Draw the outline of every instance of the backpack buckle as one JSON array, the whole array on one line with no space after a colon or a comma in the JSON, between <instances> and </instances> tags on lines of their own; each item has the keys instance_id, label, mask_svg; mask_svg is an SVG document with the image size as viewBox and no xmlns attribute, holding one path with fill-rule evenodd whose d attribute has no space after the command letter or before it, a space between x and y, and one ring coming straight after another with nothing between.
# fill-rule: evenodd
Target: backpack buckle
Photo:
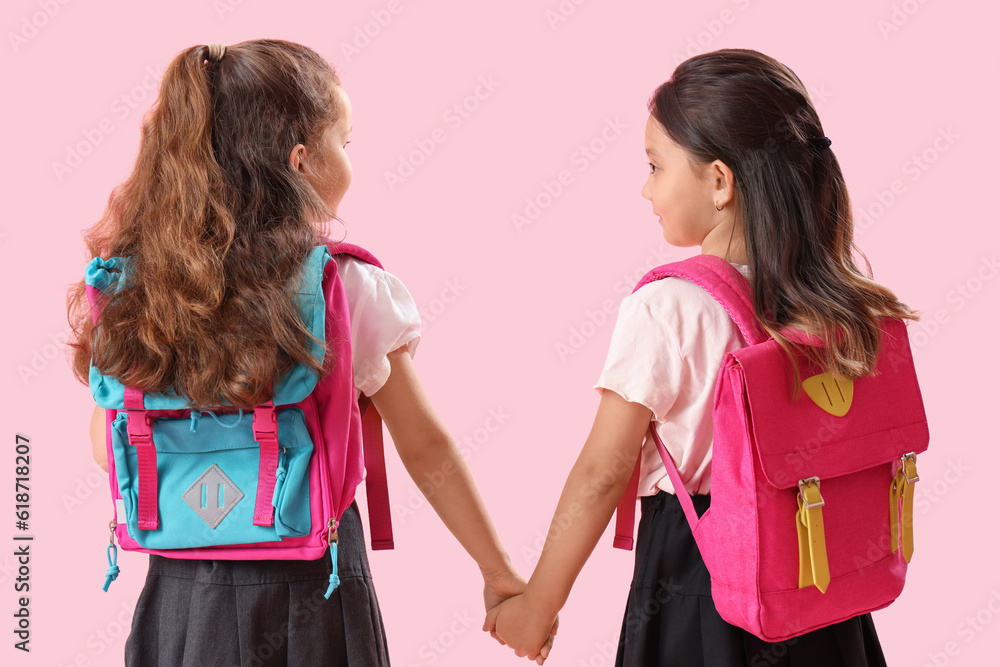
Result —
<instances>
[{"instance_id":1,"label":"backpack buckle","mask_svg":"<svg viewBox=\"0 0 1000 667\"><path fill-rule=\"evenodd\" d=\"M276 441L278 432L277 418L273 404L272 405L258 406L254 409L254 413L252 427L255 440L260 443L265 440Z\"/></svg>"},{"instance_id":2,"label":"backpack buckle","mask_svg":"<svg viewBox=\"0 0 1000 667\"><path fill-rule=\"evenodd\" d=\"M815 476L798 480L799 496L802 500L805 509L815 509L825 506L825 502L820 493L820 479ZM810 489L813 484L815 485L815 493L812 493Z\"/></svg>"},{"instance_id":3,"label":"backpack buckle","mask_svg":"<svg viewBox=\"0 0 1000 667\"><path fill-rule=\"evenodd\" d=\"M152 440L152 429L153 419L146 410L127 410L128 416L128 420L126 424L126 430L128 435L129 443L134 446L141 444L149 444Z\"/></svg>"},{"instance_id":4,"label":"backpack buckle","mask_svg":"<svg viewBox=\"0 0 1000 667\"><path fill-rule=\"evenodd\" d=\"M913 484L920 480L915 467L916 456L914 452L910 452L900 457L902 474L908 484Z\"/></svg>"}]
</instances>

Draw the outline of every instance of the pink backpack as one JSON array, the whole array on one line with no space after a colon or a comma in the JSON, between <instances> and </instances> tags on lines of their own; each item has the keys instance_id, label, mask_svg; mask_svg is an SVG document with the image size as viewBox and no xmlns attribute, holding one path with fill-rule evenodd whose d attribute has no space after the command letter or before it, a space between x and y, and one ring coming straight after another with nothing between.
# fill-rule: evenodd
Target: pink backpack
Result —
<instances>
[{"instance_id":1,"label":"pink backpack","mask_svg":"<svg viewBox=\"0 0 1000 667\"><path fill-rule=\"evenodd\" d=\"M346 254L382 268L376 258L358 246L342 243L316 246L303 266L304 281L298 297L303 321L335 357L331 373L320 380L304 366L296 367L275 384L273 400L245 414L232 408L192 411L181 396L144 393L91 369L90 384L96 403L106 409L109 479L115 511L108 553L109 568L103 590L118 576L116 540L123 549L176 558L205 559L316 559L329 549L333 566L327 598L339 583L337 572L337 528L344 511L352 502L365 470L373 550L393 548L380 415L366 396L358 399L353 379L349 309L335 260ZM87 291L95 322L129 265L128 258L94 259L87 269Z\"/></svg>"},{"instance_id":2,"label":"pink backpack","mask_svg":"<svg viewBox=\"0 0 1000 667\"><path fill-rule=\"evenodd\" d=\"M900 595L912 549L913 484L918 480L914 459L928 448L929 433L904 321L882 318L882 345L875 375L845 383L798 357L803 389L797 401L791 402L793 371L785 352L760 327L754 315L748 281L728 262L708 254L652 269L635 288L669 276L683 277L705 288L726 308L748 345L725 356L715 385L711 507L699 518L672 459L652 426L650 430L711 577L713 599L722 619L770 642L781 641L887 606ZM616 547L631 550L639 469L637 465L617 511ZM787 331L808 344L821 344L820 339L800 331Z\"/></svg>"}]
</instances>

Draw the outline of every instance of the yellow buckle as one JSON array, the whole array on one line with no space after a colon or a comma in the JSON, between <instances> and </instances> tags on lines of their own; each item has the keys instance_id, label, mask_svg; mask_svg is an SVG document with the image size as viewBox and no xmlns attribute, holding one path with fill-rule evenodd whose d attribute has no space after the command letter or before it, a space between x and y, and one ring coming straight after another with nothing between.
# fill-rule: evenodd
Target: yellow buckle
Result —
<instances>
[{"instance_id":1,"label":"yellow buckle","mask_svg":"<svg viewBox=\"0 0 1000 667\"><path fill-rule=\"evenodd\" d=\"M825 506L825 502L820 493L820 479L816 476L799 480L798 484L799 492L799 496L802 500L806 509L813 509ZM818 501L810 502L806 497L807 493L810 497L814 495L818 498ZM806 491L806 487L810 487L815 484L815 494Z\"/></svg>"},{"instance_id":2,"label":"yellow buckle","mask_svg":"<svg viewBox=\"0 0 1000 667\"><path fill-rule=\"evenodd\" d=\"M901 540L904 560L909 564L913 551L913 538L912 529L914 492L912 486L919 478L916 467L916 454L911 452L902 456L900 460L901 464L891 482L890 489L890 533L891 553L896 553ZM900 518L900 502L902 502L902 515ZM903 529L900 532L900 523Z\"/></svg>"},{"instance_id":3,"label":"yellow buckle","mask_svg":"<svg viewBox=\"0 0 1000 667\"><path fill-rule=\"evenodd\" d=\"M798 509L796 516L796 524L799 546L799 588L815 585L820 592L825 593L830 581L830 577L825 540L825 533L821 508L826 504L820 493L820 481L817 476L799 480Z\"/></svg>"}]
</instances>

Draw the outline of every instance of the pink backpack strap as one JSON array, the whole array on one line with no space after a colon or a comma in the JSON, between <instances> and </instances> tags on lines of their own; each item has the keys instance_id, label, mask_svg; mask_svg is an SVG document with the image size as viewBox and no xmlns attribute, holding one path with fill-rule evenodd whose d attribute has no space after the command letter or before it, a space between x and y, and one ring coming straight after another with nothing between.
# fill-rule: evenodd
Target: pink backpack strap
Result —
<instances>
[{"instance_id":1,"label":"pink backpack strap","mask_svg":"<svg viewBox=\"0 0 1000 667\"><path fill-rule=\"evenodd\" d=\"M258 481L253 522L254 526L270 526L274 525L273 514L273 495L276 484L277 468L279 455L277 418L272 400L254 408L252 427L255 441L259 444L260 455Z\"/></svg>"},{"instance_id":2,"label":"pink backpack strap","mask_svg":"<svg viewBox=\"0 0 1000 667\"><path fill-rule=\"evenodd\" d=\"M138 484L137 493L137 527L142 530L158 530L158 511L157 492L158 484L156 451L153 444L152 423L144 407L144 391L135 387L125 386L123 394L123 407L128 413L127 432L130 445L136 447ZM108 296L91 285L87 285L86 292L94 324L97 324L100 314L107 302ZM113 416L117 410L107 410L108 424ZM110 427L107 435L110 442Z\"/></svg>"},{"instance_id":3,"label":"pink backpack strap","mask_svg":"<svg viewBox=\"0 0 1000 667\"><path fill-rule=\"evenodd\" d=\"M366 495L368 506L372 550L394 549L385 461L382 422L379 414L369 397L363 396L359 402L362 412L362 426L364 457L366 472Z\"/></svg>"},{"instance_id":4,"label":"pink backpack strap","mask_svg":"<svg viewBox=\"0 0 1000 667\"><path fill-rule=\"evenodd\" d=\"M327 245L332 255L342 254L346 254L376 266L381 269L385 269L378 259L368 251L354 244L344 242L336 243L328 242Z\"/></svg>"},{"instance_id":5,"label":"pink backpack strap","mask_svg":"<svg viewBox=\"0 0 1000 667\"><path fill-rule=\"evenodd\" d=\"M707 291L724 307L739 329L745 341L751 345L765 342L770 337L757 321L753 308L749 282L735 267L721 258L703 253L684 260L663 265L650 270L637 284L633 293L646 284L671 276L682 277L700 286ZM616 533L613 546L631 551L633 543L635 510L638 487L638 461L637 466L618 506L616 514ZM692 528L697 524L698 518L689 495L681 480L677 469L652 425L650 429L661 455L677 496Z\"/></svg>"},{"instance_id":6,"label":"pink backpack strap","mask_svg":"<svg viewBox=\"0 0 1000 667\"><path fill-rule=\"evenodd\" d=\"M366 473L365 481L372 549L377 550L393 549L394 545L385 461L382 422L380 415L368 397L362 396L358 403L362 414L362 427L364 462ZM345 254L381 268L385 267L368 251L354 244L348 243L327 243L332 255Z\"/></svg>"},{"instance_id":7,"label":"pink backpack strap","mask_svg":"<svg viewBox=\"0 0 1000 667\"><path fill-rule=\"evenodd\" d=\"M634 528L635 506L637 496L641 459L640 455L622 497L616 510L616 530L613 547L625 550L632 550L634 543Z\"/></svg>"}]
</instances>

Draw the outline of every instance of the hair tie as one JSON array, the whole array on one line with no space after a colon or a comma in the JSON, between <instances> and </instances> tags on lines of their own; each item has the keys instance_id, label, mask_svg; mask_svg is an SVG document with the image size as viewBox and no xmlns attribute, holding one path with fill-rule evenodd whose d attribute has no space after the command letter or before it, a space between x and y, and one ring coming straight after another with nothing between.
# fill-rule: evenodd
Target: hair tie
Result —
<instances>
[{"instance_id":1,"label":"hair tie","mask_svg":"<svg viewBox=\"0 0 1000 667\"><path fill-rule=\"evenodd\" d=\"M215 62L219 62L225 56L226 47L221 43L215 43L207 45L208 51L208 60Z\"/></svg>"},{"instance_id":2,"label":"hair tie","mask_svg":"<svg viewBox=\"0 0 1000 667\"><path fill-rule=\"evenodd\" d=\"M820 152L830 147L832 143L831 139L825 137L813 138L808 139L808 142L811 148L817 152Z\"/></svg>"}]
</instances>

